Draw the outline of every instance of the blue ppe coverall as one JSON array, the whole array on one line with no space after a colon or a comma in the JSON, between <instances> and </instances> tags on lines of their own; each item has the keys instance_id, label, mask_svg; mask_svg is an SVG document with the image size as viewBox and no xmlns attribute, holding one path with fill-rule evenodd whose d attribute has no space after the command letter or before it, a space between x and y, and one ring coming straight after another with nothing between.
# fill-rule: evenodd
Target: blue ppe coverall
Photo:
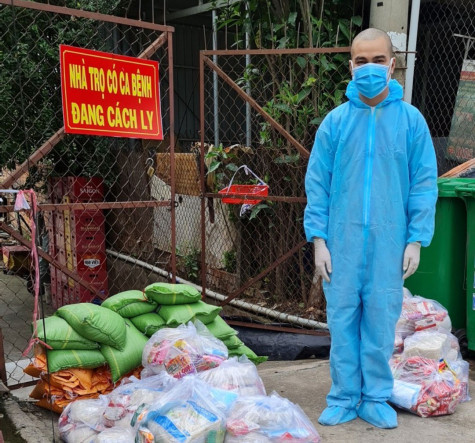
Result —
<instances>
[{"instance_id":1,"label":"blue ppe coverall","mask_svg":"<svg viewBox=\"0 0 475 443\"><path fill-rule=\"evenodd\" d=\"M330 367L332 386L327 398L328 405L354 409L360 401L385 402L389 399L393 386L393 377L388 363L393 350L396 324L401 312L403 293L403 254L407 244L418 241L423 246L428 246L433 236L435 211L437 196L437 169L435 153L427 125L423 117L416 108L402 101L403 91L397 80L390 80L388 97L376 106L371 107L363 103L353 82L349 83L346 93L349 100L329 113L319 127L309 161L305 182L307 201L304 218L305 234L310 243L315 236L325 239L332 258L331 283L323 282L327 306L327 319L331 335Z\"/></svg>"}]
</instances>

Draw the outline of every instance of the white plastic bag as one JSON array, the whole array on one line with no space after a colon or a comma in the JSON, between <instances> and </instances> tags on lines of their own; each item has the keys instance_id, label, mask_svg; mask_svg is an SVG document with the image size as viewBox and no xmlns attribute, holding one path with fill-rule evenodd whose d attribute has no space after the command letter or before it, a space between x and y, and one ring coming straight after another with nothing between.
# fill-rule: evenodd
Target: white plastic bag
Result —
<instances>
[{"instance_id":1,"label":"white plastic bag","mask_svg":"<svg viewBox=\"0 0 475 443\"><path fill-rule=\"evenodd\" d=\"M256 366L245 356L238 357L233 357L228 360L223 362L219 367L200 373L199 378L215 388L222 389L237 393L239 395L266 395L265 387L258 373Z\"/></svg>"},{"instance_id":2,"label":"white plastic bag","mask_svg":"<svg viewBox=\"0 0 475 443\"><path fill-rule=\"evenodd\" d=\"M418 356L436 360L444 359L450 361L454 361L461 358L459 344L457 338L449 332L442 329L440 330L428 330L416 332L412 335L407 337L404 341L404 348L403 357L413 357Z\"/></svg>"},{"instance_id":3,"label":"white plastic bag","mask_svg":"<svg viewBox=\"0 0 475 443\"><path fill-rule=\"evenodd\" d=\"M145 345L142 356L142 363L148 375L151 371L157 374L164 370L177 379L186 375L193 374L219 366L228 356L228 351L226 347L220 340L216 339L200 321L196 320L194 325L191 321L186 325L181 325L176 328L164 328L156 332Z\"/></svg>"},{"instance_id":4,"label":"white plastic bag","mask_svg":"<svg viewBox=\"0 0 475 443\"><path fill-rule=\"evenodd\" d=\"M448 312L439 302L419 296L409 296L410 292L405 290L401 315L396 329L404 338L411 333L424 330L437 330L442 328L449 332L452 328Z\"/></svg>"},{"instance_id":5,"label":"white plastic bag","mask_svg":"<svg viewBox=\"0 0 475 443\"><path fill-rule=\"evenodd\" d=\"M138 410L132 422L137 427L136 442L141 443L155 442L172 443L178 442L183 443L202 443L210 441L218 443L223 442L225 433L225 414L216 406L214 398L210 394L210 387L196 377L190 376L184 378L162 397L161 401L152 405L144 405L144 408Z\"/></svg>"},{"instance_id":6,"label":"white plastic bag","mask_svg":"<svg viewBox=\"0 0 475 443\"><path fill-rule=\"evenodd\" d=\"M239 441L258 441L275 443L285 441L296 443L320 443L320 437L316 429L299 406L273 392L270 396L253 396L241 397L237 400L228 417L226 424L228 435L225 441L229 443ZM259 435L259 439L254 436Z\"/></svg>"},{"instance_id":7,"label":"white plastic bag","mask_svg":"<svg viewBox=\"0 0 475 443\"><path fill-rule=\"evenodd\" d=\"M137 408L143 403L148 404L157 403L167 390L168 390L178 381L164 372L160 373L151 377L141 380L132 377L111 392L107 397L108 403L103 415L105 420L109 427L121 427L126 428L130 427L130 422Z\"/></svg>"},{"instance_id":8,"label":"white plastic bag","mask_svg":"<svg viewBox=\"0 0 475 443\"><path fill-rule=\"evenodd\" d=\"M61 414L58 422L58 426L61 438L66 442L71 443L85 442L92 437L106 428L103 415L108 403L104 395L97 399L90 399L76 400L67 405Z\"/></svg>"}]
</instances>

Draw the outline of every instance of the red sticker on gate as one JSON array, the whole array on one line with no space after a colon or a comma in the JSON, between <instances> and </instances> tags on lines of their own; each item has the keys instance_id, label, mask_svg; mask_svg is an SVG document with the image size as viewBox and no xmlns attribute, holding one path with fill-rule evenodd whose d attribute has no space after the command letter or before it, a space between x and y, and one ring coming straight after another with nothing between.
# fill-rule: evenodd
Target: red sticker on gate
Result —
<instances>
[{"instance_id":1,"label":"red sticker on gate","mask_svg":"<svg viewBox=\"0 0 475 443\"><path fill-rule=\"evenodd\" d=\"M64 125L66 133L153 139L163 140L160 104L159 73L158 62L64 45L60 45L60 59L62 98Z\"/></svg>"}]
</instances>

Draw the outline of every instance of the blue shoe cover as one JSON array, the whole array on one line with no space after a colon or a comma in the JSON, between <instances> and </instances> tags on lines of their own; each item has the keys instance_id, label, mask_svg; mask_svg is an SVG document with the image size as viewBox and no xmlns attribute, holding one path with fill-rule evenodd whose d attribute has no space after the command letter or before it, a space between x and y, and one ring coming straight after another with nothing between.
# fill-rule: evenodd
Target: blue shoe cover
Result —
<instances>
[{"instance_id":1,"label":"blue shoe cover","mask_svg":"<svg viewBox=\"0 0 475 443\"><path fill-rule=\"evenodd\" d=\"M398 425L396 411L385 402L362 401L357 409L357 413L359 417L374 426L380 428L387 429L396 428Z\"/></svg>"},{"instance_id":2,"label":"blue shoe cover","mask_svg":"<svg viewBox=\"0 0 475 443\"><path fill-rule=\"evenodd\" d=\"M318 420L321 425L331 426L341 424L353 420L357 418L357 414L355 409L349 409L338 406L329 406L323 411Z\"/></svg>"}]
</instances>

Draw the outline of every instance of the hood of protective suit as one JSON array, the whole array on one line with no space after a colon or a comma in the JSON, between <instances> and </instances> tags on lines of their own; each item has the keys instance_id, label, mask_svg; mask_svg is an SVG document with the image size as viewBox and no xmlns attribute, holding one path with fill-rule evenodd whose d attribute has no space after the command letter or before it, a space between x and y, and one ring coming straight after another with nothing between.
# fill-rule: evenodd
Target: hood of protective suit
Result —
<instances>
[{"instance_id":1,"label":"hood of protective suit","mask_svg":"<svg viewBox=\"0 0 475 443\"><path fill-rule=\"evenodd\" d=\"M389 93L385 100L384 100L375 107L381 107L386 105L394 101L403 99L403 89L401 85L394 79L389 80ZM359 107L370 107L360 99L359 94L354 81L350 81L347 87L346 95L351 102L355 105Z\"/></svg>"}]
</instances>

